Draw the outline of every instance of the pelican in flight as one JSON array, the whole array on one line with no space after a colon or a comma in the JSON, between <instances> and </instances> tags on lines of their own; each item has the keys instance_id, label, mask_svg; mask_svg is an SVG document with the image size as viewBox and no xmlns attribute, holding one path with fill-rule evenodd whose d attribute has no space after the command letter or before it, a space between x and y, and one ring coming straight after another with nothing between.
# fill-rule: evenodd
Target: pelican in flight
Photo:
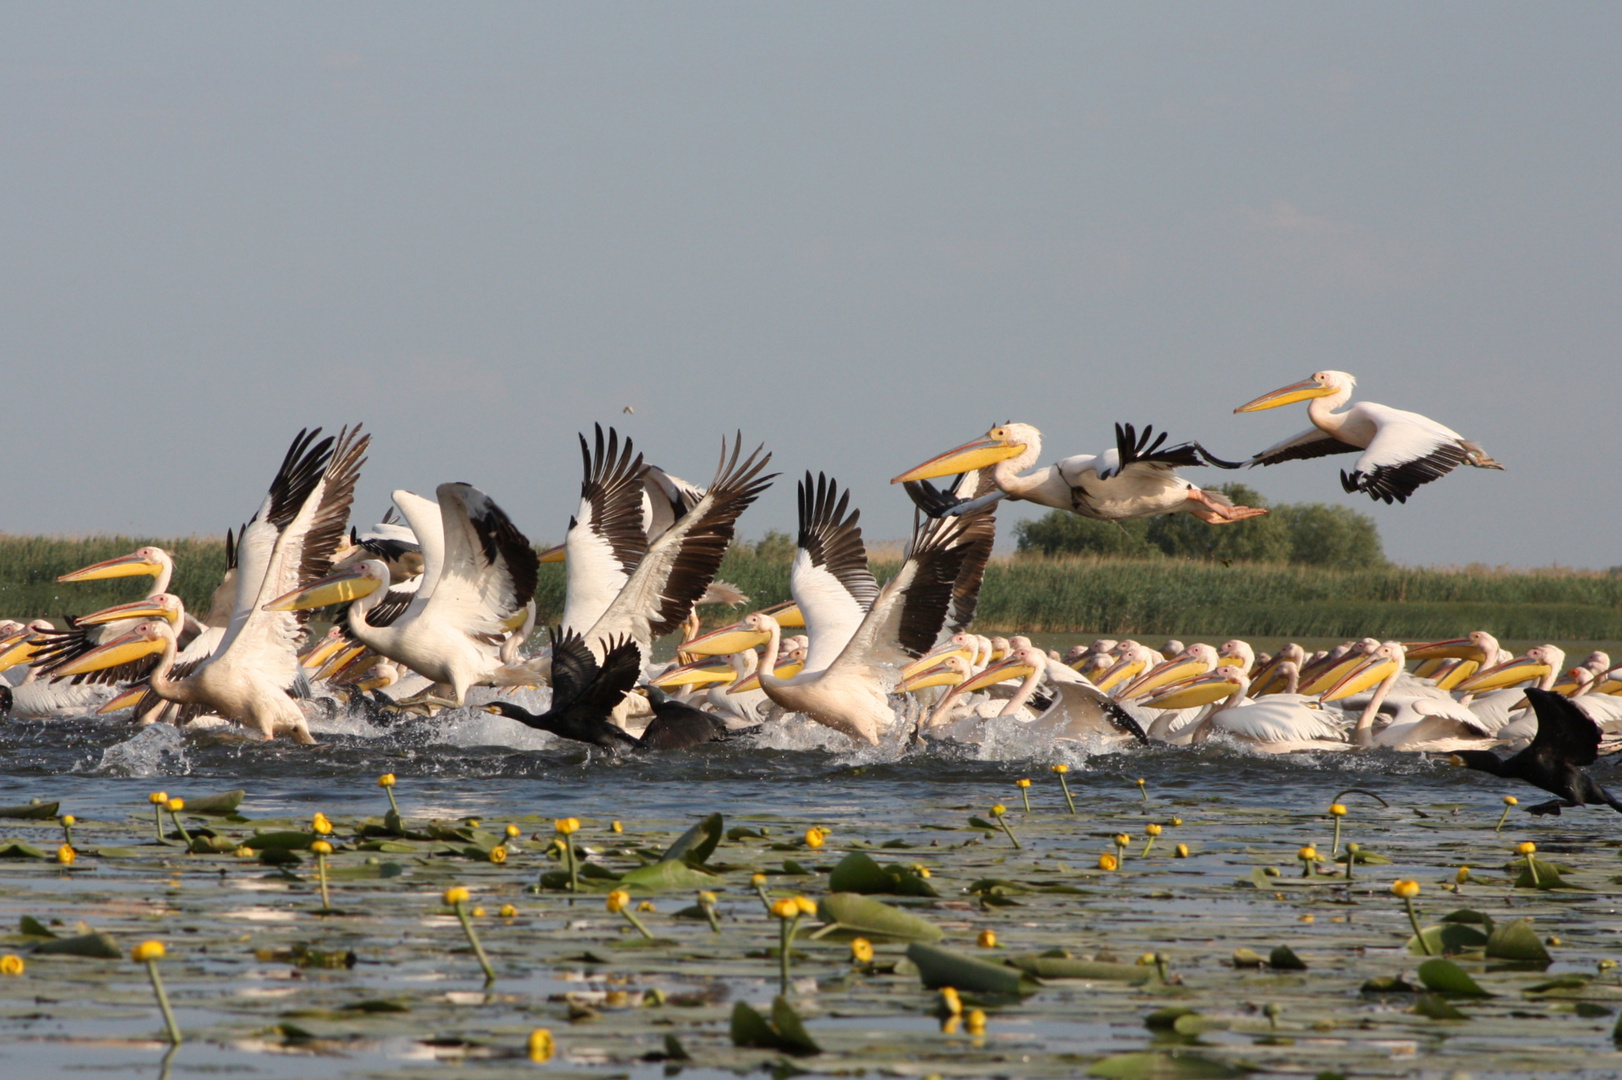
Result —
<instances>
[{"instance_id":1,"label":"pelican in flight","mask_svg":"<svg viewBox=\"0 0 1622 1080\"><path fill-rule=\"evenodd\" d=\"M958 515L975 511L999 499L1025 500L1100 520L1117 520L1182 512L1190 513L1209 524L1223 524L1267 513L1265 509L1235 506L1219 494L1204 491L1176 474L1176 467L1206 465L1235 469L1239 465L1217 459L1194 441L1166 447L1164 432L1156 439L1150 426L1138 437L1132 425L1116 424L1116 447L1097 455L1075 455L1023 476L1041 458L1041 433L1032 425L1009 423L992 428L986 436L940 455L894 478L892 483L922 480L986 468L997 490L981 497L957 501L949 508L920 504L925 513Z\"/></svg>"},{"instance_id":2,"label":"pelican in flight","mask_svg":"<svg viewBox=\"0 0 1622 1080\"><path fill-rule=\"evenodd\" d=\"M206 707L228 719L256 729L267 740L285 731L301 742L313 742L303 712L289 694L298 677L297 645L303 635L306 615L265 610L271 600L326 572L343 538L353 493L370 437L360 435L358 427L317 442L321 429L300 433L291 446L262 505L238 538L236 596L229 625L216 652L184 678L172 678L179 647L170 621L149 621L57 670L69 676L160 654L149 680L152 691L167 701Z\"/></svg>"},{"instance_id":3,"label":"pelican in flight","mask_svg":"<svg viewBox=\"0 0 1622 1080\"><path fill-rule=\"evenodd\" d=\"M495 682L504 663L500 647L526 618L537 580L538 557L527 539L492 498L466 483L448 483L437 486L437 506L405 490L393 494L422 545L425 569L415 594L391 593L389 568L381 560L367 559L281 594L265 605L268 611L302 611L350 601L346 622L354 640L436 682L438 691L425 701L450 707L462 708L470 687ZM394 602L386 619L371 616L393 596Z\"/></svg>"},{"instance_id":4,"label":"pelican in flight","mask_svg":"<svg viewBox=\"0 0 1622 1080\"><path fill-rule=\"evenodd\" d=\"M934 644L951 606L956 582L971 549L968 535L975 517L924 518L915 529L908 555L895 577L875 593L869 591L873 578L864 565L858 573L850 553L861 548L854 515L845 516L846 501L833 481L813 483L809 473L800 486L800 546L791 570L790 589L806 620L810 644L805 668L791 679L778 679L774 674L781 642L781 627L773 617L757 612L744 619L745 627L767 634L765 653L759 665L760 685L775 704L874 746L896 719L887 693L901 667L926 653ZM855 612L856 627L832 658L818 640L821 633L841 634Z\"/></svg>"},{"instance_id":5,"label":"pelican in flight","mask_svg":"<svg viewBox=\"0 0 1622 1080\"><path fill-rule=\"evenodd\" d=\"M1464 463L1478 468L1501 470L1503 466L1488 455L1481 445L1423 415L1362 401L1341 412L1335 412L1349 401L1357 379L1345 372L1328 370L1315 373L1309 378L1271 392L1233 410L1237 413L1258 411L1306 400L1313 427L1258 453L1247 462L1252 466L1362 451L1352 471L1341 470L1341 482L1346 493L1363 492L1386 503L1403 502L1421 485L1436 480Z\"/></svg>"}]
</instances>

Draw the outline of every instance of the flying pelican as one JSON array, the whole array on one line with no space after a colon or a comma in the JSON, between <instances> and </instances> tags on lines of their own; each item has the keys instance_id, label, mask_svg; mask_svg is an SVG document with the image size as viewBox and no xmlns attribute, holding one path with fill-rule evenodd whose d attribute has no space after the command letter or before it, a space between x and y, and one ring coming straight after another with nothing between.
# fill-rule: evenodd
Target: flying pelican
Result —
<instances>
[{"instance_id":1,"label":"flying pelican","mask_svg":"<svg viewBox=\"0 0 1622 1080\"><path fill-rule=\"evenodd\" d=\"M1341 471L1342 487L1348 493L1361 491L1387 503L1404 502L1421 485L1440 478L1462 463L1485 469L1503 469L1479 444L1422 415L1363 401L1340 413L1334 412L1349 401L1357 379L1345 372L1328 370L1315 373L1309 378L1271 392L1235 409L1235 413L1258 411L1310 399L1308 414L1314 427L1259 452L1247 462L1252 466L1345 453L1362 452L1352 472Z\"/></svg>"},{"instance_id":2,"label":"flying pelican","mask_svg":"<svg viewBox=\"0 0 1622 1080\"><path fill-rule=\"evenodd\" d=\"M1221 495L1206 492L1175 474L1175 467L1211 464L1232 468L1238 466L1213 457L1196 442L1162 448L1166 435L1154 439L1151 427L1138 439L1132 425L1116 425L1117 447L1097 455L1076 455L1024 476L1018 474L1034 466L1041 454L1041 433L1032 425L1009 423L992 428L984 438L960 446L893 478L892 483L926 479L986 468L997 490L981 497L958 501L950 507L925 507L933 515L971 513L1001 498L1030 501L1098 520L1117 520L1187 511L1209 524L1223 524L1267 513L1265 509L1234 506Z\"/></svg>"},{"instance_id":3,"label":"flying pelican","mask_svg":"<svg viewBox=\"0 0 1622 1080\"><path fill-rule=\"evenodd\" d=\"M769 616L754 612L743 621L748 628L767 633L766 651L759 668L760 684L775 704L874 746L896 719L886 691L895 676L887 667L899 668L932 648L951 603L953 587L968 553L963 537L974 517L926 518L916 526L908 555L898 572L871 601L850 639L829 659L827 645L819 646L819 625L841 626L862 605L859 595L873 578L849 565L849 553L860 546L854 527L855 515L844 517L845 502L833 481L813 483L808 473L799 490L801 544L791 571L790 589L805 616L811 640L806 665L800 674L784 681L773 674L780 647L781 626Z\"/></svg>"},{"instance_id":4,"label":"flying pelican","mask_svg":"<svg viewBox=\"0 0 1622 1080\"><path fill-rule=\"evenodd\" d=\"M443 483L436 488L442 545L424 544L425 571L416 595L386 624L375 623L369 615L390 596L388 567L379 560L366 560L281 594L265 606L270 611L301 611L352 600L347 613L348 632L360 643L436 682L436 689L424 701L460 709L471 686L492 683L503 664L499 649L526 614L537 580L537 556L532 546L501 508L483 492L465 483ZM416 509L409 492L395 492L396 502L409 517Z\"/></svg>"},{"instance_id":5,"label":"flying pelican","mask_svg":"<svg viewBox=\"0 0 1622 1080\"><path fill-rule=\"evenodd\" d=\"M321 429L296 436L261 507L239 537L235 604L229 625L217 651L186 678L171 678L179 648L174 630L168 621L149 621L65 666L61 674L74 674L123 663L157 651L161 656L149 677L152 690L165 700L206 706L223 717L256 728L267 741L280 731L290 731L299 742L312 742L304 715L290 694L300 672L296 652L306 616L266 611L269 601L326 572L343 537L353 492L370 438L359 434L358 426L316 443Z\"/></svg>"}]
</instances>

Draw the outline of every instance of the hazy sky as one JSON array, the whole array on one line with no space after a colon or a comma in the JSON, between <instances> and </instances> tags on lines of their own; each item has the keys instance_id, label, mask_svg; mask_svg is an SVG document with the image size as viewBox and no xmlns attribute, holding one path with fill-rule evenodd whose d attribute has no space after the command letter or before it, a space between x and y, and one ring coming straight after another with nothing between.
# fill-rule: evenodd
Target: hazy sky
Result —
<instances>
[{"instance_id":1,"label":"hazy sky","mask_svg":"<svg viewBox=\"0 0 1622 1080\"><path fill-rule=\"evenodd\" d=\"M6 4L0 23L0 400L10 456L3 532L218 533L252 513L296 429L362 419L375 437L355 516L375 521L393 489L464 479L489 491L537 543L560 540L580 483L575 434L600 419L632 434L651 459L696 482L710 476L723 431L767 441L786 476L741 522L745 536L794 525L793 475L823 469L853 487L871 539L903 536L911 511L889 477L1008 418L1037 424L1049 459L1110 446L1112 421L1151 423L1231 457L1251 453L1306 426L1304 406L1234 417L1234 406L1324 367L1354 372L1365 398L1425 413L1480 441L1509 471L1461 470L1393 509L1339 491L1340 457L1245 473L1273 501L1341 501L1376 516L1391 556L1407 563L1622 565L1618 410L1622 344L1622 4L839 4L794 5ZM1190 470L1195 483L1220 484L1232 474Z\"/></svg>"}]
</instances>

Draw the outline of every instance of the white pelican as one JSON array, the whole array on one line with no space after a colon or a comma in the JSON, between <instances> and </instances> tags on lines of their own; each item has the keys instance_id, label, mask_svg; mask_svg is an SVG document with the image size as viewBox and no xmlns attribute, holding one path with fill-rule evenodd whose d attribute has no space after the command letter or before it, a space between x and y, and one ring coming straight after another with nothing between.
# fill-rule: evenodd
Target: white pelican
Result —
<instances>
[{"instance_id":1,"label":"white pelican","mask_svg":"<svg viewBox=\"0 0 1622 1080\"><path fill-rule=\"evenodd\" d=\"M303 713L290 694L300 674L296 651L306 617L299 614L266 611L268 601L327 571L343 536L349 508L369 440L356 428L315 443L321 431L301 432L291 446L263 504L239 537L236 600L229 626L218 650L186 678L171 678L178 651L176 636L168 621L147 622L66 666L62 674L94 670L157 652L161 655L149 678L152 690L165 700L206 706L225 718L257 729L266 740L285 730L300 742L313 742Z\"/></svg>"},{"instance_id":2,"label":"white pelican","mask_svg":"<svg viewBox=\"0 0 1622 1080\"><path fill-rule=\"evenodd\" d=\"M1022 679L1021 685L1002 707L997 716L1012 717L1026 706L1041 685L1045 684L1054 696L1052 702L1023 729L1031 737L1046 737L1070 740L1103 738L1114 740L1126 738L1146 743L1147 737L1138 722L1089 680L1058 661L1051 661L1042 650L1029 645L1016 647L1009 658L960 684L964 693L1008 679Z\"/></svg>"},{"instance_id":3,"label":"white pelican","mask_svg":"<svg viewBox=\"0 0 1622 1080\"><path fill-rule=\"evenodd\" d=\"M1259 452L1247 462L1252 466L1363 451L1352 471L1340 473L1343 489L1349 493L1363 491L1376 500L1403 502L1421 485L1440 478L1462 463L1484 469L1503 469L1479 444L1422 415L1363 401L1340 413L1333 411L1348 403L1357 380L1346 372L1328 370L1315 373L1309 379L1275 390L1235 409L1235 413L1258 411L1310 399L1308 413L1314 427Z\"/></svg>"},{"instance_id":4,"label":"white pelican","mask_svg":"<svg viewBox=\"0 0 1622 1080\"><path fill-rule=\"evenodd\" d=\"M892 483L920 480L987 468L997 490L985 496L958 502L951 508L932 508L931 514L960 514L977 510L1001 498L1030 501L1103 521L1187 512L1210 524L1222 524L1267 513L1264 509L1234 506L1221 495L1205 492L1176 474L1175 467L1208 464L1237 467L1213 457L1195 442L1162 448L1166 435L1152 442L1152 427L1138 439L1131 425L1116 425L1117 447L1097 455L1075 455L1024 477L1019 474L1035 465L1041 454L1041 433L1032 425L1009 423L992 428L985 437L942 454L892 479Z\"/></svg>"},{"instance_id":5,"label":"white pelican","mask_svg":"<svg viewBox=\"0 0 1622 1080\"><path fill-rule=\"evenodd\" d=\"M1143 704L1150 707L1178 710L1201 707L1205 710L1196 723L1188 724L1189 742L1200 743L1219 734L1266 753L1284 753L1308 750L1335 750L1346 749L1340 715L1324 710L1300 695L1272 694L1262 699L1246 699L1251 684L1248 675L1236 665L1221 665L1211 672L1190 681L1165 688Z\"/></svg>"},{"instance_id":6,"label":"white pelican","mask_svg":"<svg viewBox=\"0 0 1622 1080\"><path fill-rule=\"evenodd\" d=\"M897 669L930 650L951 606L953 588L968 552L963 537L974 516L922 520L915 529L908 555L894 578L878 591L853 634L830 663L825 646L819 648L818 625L838 624L862 603L834 570L850 547L855 517L843 518L845 499L834 500L839 490L834 482L812 484L809 475L800 487L800 542L818 549L820 555L803 545L796 557L789 587L805 617L811 640L805 669L792 679L780 680L772 673L779 652L781 628L773 618L756 612L744 620L747 627L767 634L765 654L760 666L760 683L773 703L874 746L896 719L887 692ZM819 530L818 520L837 523L829 530ZM872 580L850 573L852 581Z\"/></svg>"},{"instance_id":7,"label":"white pelican","mask_svg":"<svg viewBox=\"0 0 1622 1080\"><path fill-rule=\"evenodd\" d=\"M1374 692L1354 725L1350 741L1357 747L1376 747L1410 751L1447 751L1491 745L1495 740L1493 730L1465 705L1448 697L1412 697L1400 700L1394 717L1379 731L1374 730L1374 720L1404 670L1406 651L1400 642L1384 642L1356 668L1320 697L1327 704L1375 686Z\"/></svg>"},{"instance_id":8,"label":"white pelican","mask_svg":"<svg viewBox=\"0 0 1622 1080\"><path fill-rule=\"evenodd\" d=\"M427 543L422 529L415 530L423 546L425 569L417 594L387 624L377 625L369 616L390 596L388 568L379 560L366 560L277 596L265 606L270 611L308 610L351 600L347 616L348 631L356 641L436 682L436 691L425 701L454 708L462 707L471 686L494 683L503 663L500 647L526 616L537 578L537 556L532 546L501 508L483 492L465 483L444 483L437 487L441 545ZM419 510L409 492L397 491L394 498L408 517Z\"/></svg>"}]
</instances>

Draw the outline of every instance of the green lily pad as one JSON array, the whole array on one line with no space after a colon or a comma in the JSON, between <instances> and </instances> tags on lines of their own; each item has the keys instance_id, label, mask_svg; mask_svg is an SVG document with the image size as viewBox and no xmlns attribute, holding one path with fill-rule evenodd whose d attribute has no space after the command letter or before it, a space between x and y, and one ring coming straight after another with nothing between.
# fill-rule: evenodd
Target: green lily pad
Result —
<instances>
[{"instance_id":1,"label":"green lily pad","mask_svg":"<svg viewBox=\"0 0 1622 1080\"><path fill-rule=\"evenodd\" d=\"M1444 923L1454 923L1478 925L1483 926L1489 932L1493 929L1494 923L1490 916L1482 912L1472 909L1458 909L1442 917L1440 921Z\"/></svg>"},{"instance_id":2,"label":"green lily pad","mask_svg":"<svg viewBox=\"0 0 1622 1080\"><path fill-rule=\"evenodd\" d=\"M1415 955L1455 955L1484 948L1488 936L1473 926L1460 923L1447 923L1440 925L1425 927L1422 932L1426 943L1430 948L1429 954L1421 945L1418 938L1410 936L1406 943L1407 951Z\"/></svg>"},{"instance_id":3,"label":"green lily pad","mask_svg":"<svg viewBox=\"0 0 1622 1080\"><path fill-rule=\"evenodd\" d=\"M849 934L884 940L923 942L937 942L945 935L940 928L920 917L868 897L852 893L833 893L819 900L818 915L828 925L817 931L815 937L828 936L828 931L836 928Z\"/></svg>"},{"instance_id":4,"label":"green lily pad","mask_svg":"<svg viewBox=\"0 0 1622 1080\"><path fill-rule=\"evenodd\" d=\"M0 845L0 859L17 859L30 858L43 859L47 857L46 853L26 843L19 841L13 841Z\"/></svg>"},{"instance_id":5,"label":"green lily pad","mask_svg":"<svg viewBox=\"0 0 1622 1080\"><path fill-rule=\"evenodd\" d=\"M674 890L711 890L722 884L723 879L680 860L666 860L632 870L618 877L620 886L629 890L655 891Z\"/></svg>"},{"instance_id":6,"label":"green lily pad","mask_svg":"<svg viewBox=\"0 0 1622 1080\"><path fill-rule=\"evenodd\" d=\"M1444 998L1435 994L1420 994L1413 1007L1413 1013L1435 1020L1469 1020L1470 1017L1453 1006Z\"/></svg>"},{"instance_id":7,"label":"green lily pad","mask_svg":"<svg viewBox=\"0 0 1622 1080\"><path fill-rule=\"evenodd\" d=\"M1288 945L1278 945L1271 950L1268 959L1268 966L1282 970L1306 970L1307 966Z\"/></svg>"},{"instance_id":8,"label":"green lily pad","mask_svg":"<svg viewBox=\"0 0 1622 1080\"><path fill-rule=\"evenodd\" d=\"M19 921L19 933L23 935L50 938L54 938L58 936L32 916L23 915Z\"/></svg>"},{"instance_id":9,"label":"green lily pad","mask_svg":"<svg viewBox=\"0 0 1622 1080\"><path fill-rule=\"evenodd\" d=\"M730 1035L735 1046L762 1049L776 1050L796 1056L809 1056L821 1053L821 1049L806 1031L798 1015L783 997L779 996L774 999L769 1020L742 1000L735 1003L730 1022Z\"/></svg>"},{"instance_id":10,"label":"green lily pad","mask_svg":"<svg viewBox=\"0 0 1622 1080\"><path fill-rule=\"evenodd\" d=\"M1018 968L982 960L932 945L916 942L906 950L906 956L916 967L923 986L928 989L951 987L961 992L1023 996L1034 992L1041 984Z\"/></svg>"},{"instance_id":11,"label":"green lily pad","mask_svg":"<svg viewBox=\"0 0 1622 1080\"><path fill-rule=\"evenodd\" d=\"M800 876L807 876L816 874L815 870L795 860L789 859L783 860L783 873L787 875Z\"/></svg>"},{"instance_id":12,"label":"green lily pad","mask_svg":"<svg viewBox=\"0 0 1622 1080\"><path fill-rule=\"evenodd\" d=\"M33 952L38 955L64 955L108 959L121 959L123 954L115 941L105 932L94 932L68 937L59 937L42 943L34 948Z\"/></svg>"},{"instance_id":13,"label":"green lily pad","mask_svg":"<svg viewBox=\"0 0 1622 1080\"><path fill-rule=\"evenodd\" d=\"M1490 958L1540 963L1552 963L1552 957L1542 941L1532 929L1530 918L1522 918L1509 923L1491 927L1485 945L1485 955Z\"/></svg>"},{"instance_id":14,"label":"green lily pad","mask_svg":"<svg viewBox=\"0 0 1622 1080\"><path fill-rule=\"evenodd\" d=\"M829 887L831 891L867 894L877 893L899 895L936 897L940 895L928 882L910 868L894 865L883 868L864 852L852 851L839 862L830 874Z\"/></svg>"},{"instance_id":15,"label":"green lily pad","mask_svg":"<svg viewBox=\"0 0 1622 1080\"><path fill-rule=\"evenodd\" d=\"M1453 996L1488 997L1493 996L1478 985L1464 970L1450 960L1439 958L1433 958L1418 965L1417 974L1426 989L1435 993Z\"/></svg>"},{"instance_id":16,"label":"green lily pad","mask_svg":"<svg viewBox=\"0 0 1622 1080\"><path fill-rule=\"evenodd\" d=\"M1149 965L1127 964L1091 961L1041 955L1017 955L1006 958L1007 963L1041 979L1066 979L1112 981L1140 984L1150 981L1156 974L1155 968Z\"/></svg>"},{"instance_id":17,"label":"green lily pad","mask_svg":"<svg viewBox=\"0 0 1622 1080\"><path fill-rule=\"evenodd\" d=\"M215 816L228 816L234 813L245 798L246 792L242 788L226 792L193 799L188 797L185 801L185 813Z\"/></svg>"},{"instance_id":18,"label":"green lily pad","mask_svg":"<svg viewBox=\"0 0 1622 1080\"><path fill-rule=\"evenodd\" d=\"M31 820L44 820L57 818L60 804L57 800L48 802L38 802L0 807L0 818Z\"/></svg>"},{"instance_id":19,"label":"green lily pad","mask_svg":"<svg viewBox=\"0 0 1622 1080\"><path fill-rule=\"evenodd\" d=\"M684 832L663 854L660 861L682 861L691 866L703 866L720 842L723 829L723 816L718 813L712 813Z\"/></svg>"},{"instance_id":20,"label":"green lily pad","mask_svg":"<svg viewBox=\"0 0 1622 1080\"><path fill-rule=\"evenodd\" d=\"M1243 1076L1252 1070L1243 1064L1222 1062L1194 1054L1147 1052L1131 1052L1107 1057L1095 1063L1087 1069L1087 1075L1112 1080L1210 1080Z\"/></svg>"},{"instance_id":21,"label":"green lily pad","mask_svg":"<svg viewBox=\"0 0 1622 1080\"><path fill-rule=\"evenodd\" d=\"M987 896L1034 894L1054 894L1087 895L1087 891L1072 885L1053 883L1024 882L997 878L981 878L967 886L966 892Z\"/></svg>"},{"instance_id":22,"label":"green lily pad","mask_svg":"<svg viewBox=\"0 0 1622 1080\"><path fill-rule=\"evenodd\" d=\"M301 831L278 831L274 832L257 833L248 837L242 841L242 845L256 851L268 851L273 850L288 851L308 849L311 843L317 838L315 834Z\"/></svg>"}]
</instances>

